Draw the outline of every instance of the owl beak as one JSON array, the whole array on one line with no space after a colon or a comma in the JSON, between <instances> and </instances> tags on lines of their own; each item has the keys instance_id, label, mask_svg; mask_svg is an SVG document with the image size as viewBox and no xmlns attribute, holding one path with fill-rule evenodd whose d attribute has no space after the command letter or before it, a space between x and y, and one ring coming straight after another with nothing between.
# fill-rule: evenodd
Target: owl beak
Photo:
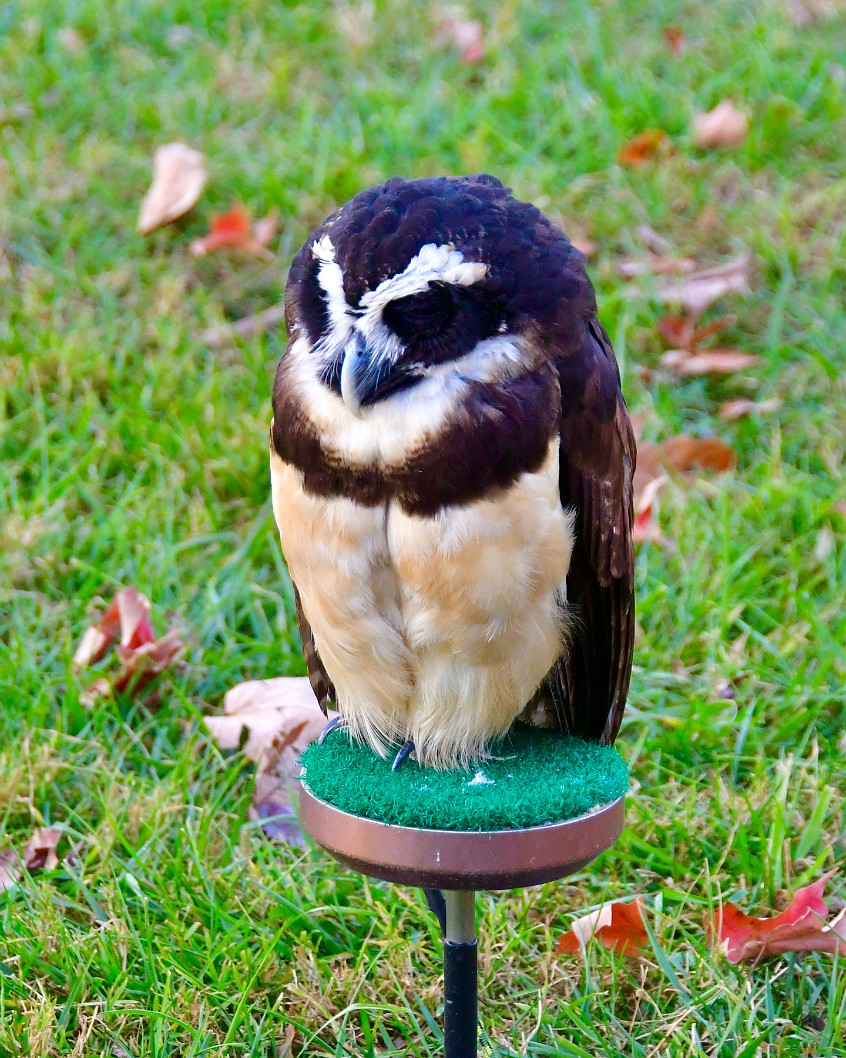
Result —
<instances>
[{"instance_id":1,"label":"owl beak","mask_svg":"<svg viewBox=\"0 0 846 1058\"><path fill-rule=\"evenodd\" d=\"M373 357L364 337L360 333L356 333L344 350L340 381L342 398L350 413L358 418L362 418L361 408L368 395L367 379L372 373Z\"/></svg>"}]
</instances>

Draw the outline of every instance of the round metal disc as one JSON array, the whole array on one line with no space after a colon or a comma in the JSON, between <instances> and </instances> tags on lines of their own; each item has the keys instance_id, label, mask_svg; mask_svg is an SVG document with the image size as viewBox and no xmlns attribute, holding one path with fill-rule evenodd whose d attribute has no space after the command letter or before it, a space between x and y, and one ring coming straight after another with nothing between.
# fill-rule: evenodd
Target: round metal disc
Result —
<instances>
[{"instance_id":1,"label":"round metal disc","mask_svg":"<svg viewBox=\"0 0 846 1058\"><path fill-rule=\"evenodd\" d=\"M315 797L301 780L300 785L300 812L303 829L336 859L359 872L388 881L420 887L446 889L508 889L547 882L574 874L615 843L621 832L624 818L623 797L590 813L567 821L524 829L482 832L436 830L393 825L349 814Z\"/></svg>"}]
</instances>

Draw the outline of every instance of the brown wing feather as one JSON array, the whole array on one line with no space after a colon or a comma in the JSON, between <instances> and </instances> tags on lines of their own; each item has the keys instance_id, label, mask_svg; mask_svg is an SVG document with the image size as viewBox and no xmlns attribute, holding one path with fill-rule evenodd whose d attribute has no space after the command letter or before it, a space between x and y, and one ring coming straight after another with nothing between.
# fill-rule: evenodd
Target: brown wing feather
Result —
<instances>
[{"instance_id":1,"label":"brown wing feather","mask_svg":"<svg viewBox=\"0 0 846 1058\"><path fill-rule=\"evenodd\" d=\"M567 604L575 620L568 645L547 680L563 726L574 734L612 744L622 719L631 673L634 636L634 558L632 537L633 507L632 481L636 462L636 445L620 387L619 373L610 340L596 319L591 318L579 347L556 361L563 399L560 432L560 491L562 506L576 508L576 539L567 582Z\"/></svg>"},{"instance_id":2,"label":"brown wing feather","mask_svg":"<svg viewBox=\"0 0 846 1058\"><path fill-rule=\"evenodd\" d=\"M293 584L297 624L302 644L303 655L307 668L310 683L323 714L328 716L328 702L335 702L335 688L320 658L311 628L304 614L299 593Z\"/></svg>"}]
</instances>

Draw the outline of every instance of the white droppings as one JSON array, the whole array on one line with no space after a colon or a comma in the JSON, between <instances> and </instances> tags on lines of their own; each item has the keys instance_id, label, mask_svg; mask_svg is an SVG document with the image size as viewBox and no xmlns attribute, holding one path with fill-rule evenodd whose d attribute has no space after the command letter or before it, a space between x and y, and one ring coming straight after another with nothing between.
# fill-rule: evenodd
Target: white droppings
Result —
<instances>
[{"instance_id":1,"label":"white droppings","mask_svg":"<svg viewBox=\"0 0 846 1058\"><path fill-rule=\"evenodd\" d=\"M467 783L468 786L495 785L495 780L491 779L485 775L482 771L478 771L472 780Z\"/></svg>"}]
</instances>

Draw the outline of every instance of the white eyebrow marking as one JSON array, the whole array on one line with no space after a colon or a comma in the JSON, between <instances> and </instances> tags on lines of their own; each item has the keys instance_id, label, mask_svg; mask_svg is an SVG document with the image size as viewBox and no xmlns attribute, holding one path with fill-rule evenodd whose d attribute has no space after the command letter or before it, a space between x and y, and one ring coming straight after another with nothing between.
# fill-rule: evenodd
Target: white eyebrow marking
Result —
<instances>
[{"instance_id":1,"label":"white eyebrow marking","mask_svg":"<svg viewBox=\"0 0 846 1058\"><path fill-rule=\"evenodd\" d=\"M318 283L326 296L326 303L332 330L337 341L344 341L352 328L351 308L346 300L343 285L343 273L336 261L335 248L328 235L324 234L312 247L312 254L320 263L317 275Z\"/></svg>"},{"instance_id":2,"label":"white eyebrow marking","mask_svg":"<svg viewBox=\"0 0 846 1058\"><path fill-rule=\"evenodd\" d=\"M426 290L432 282L441 282L463 286L470 285L482 279L487 273L487 265L477 262L466 262L462 254L450 244L438 245L427 243L409 262L403 272L381 282L376 288L365 293L360 300L361 307L367 310L367 315L379 313L390 301Z\"/></svg>"}]
</instances>

